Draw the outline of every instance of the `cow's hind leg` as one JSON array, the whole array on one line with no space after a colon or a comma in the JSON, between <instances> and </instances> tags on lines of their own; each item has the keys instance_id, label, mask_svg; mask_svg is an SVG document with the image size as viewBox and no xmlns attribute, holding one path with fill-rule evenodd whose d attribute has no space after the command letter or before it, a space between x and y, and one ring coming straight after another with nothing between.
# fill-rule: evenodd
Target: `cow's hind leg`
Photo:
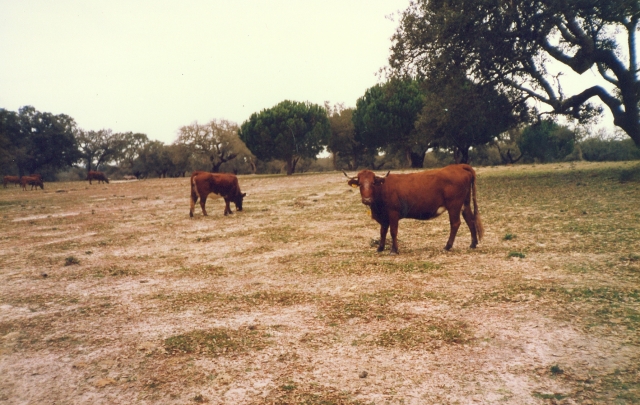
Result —
<instances>
[{"instance_id":1,"label":"cow's hind leg","mask_svg":"<svg viewBox=\"0 0 640 405\"><path fill-rule=\"evenodd\" d=\"M472 240L470 248L476 248L478 241L478 234L477 232L475 218L471 209L470 205L464 205L462 213L464 219L468 226L470 230Z\"/></svg>"},{"instance_id":2,"label":"cow's hind leg","mask_svg":"<svg viewBox=\"0 0 640 405\"><path fill-rule=\"evenodd\" d=\"M200 204L203 214L203 216L208 216L208 215L205 208L206 201L207 197L204 195L200 197Z\"/></svg>"},{"instance_id":3,"label":"cow's hind leg","mask_svg":"<svg viewBox=\"0 0 640 405\"><path fill-rule=\"evenodd\" d=\"M460 208L455 209L449 209L448 214L449 212L450 226L450 236L448 241L444 249L449 250L452 248L457 232L461 223L460 218Z\"/></svg>"},{"instance_id":4,"label":"cow's hind leg","mask_svg":"<svg viewBox=\"0 0 640 405\"><path fill-rule=\"evenodd\" d=\"M388 231L389 225L388 223L383 223L385 224L381 224L380 231L380 236L379 245L377 249L378 253L384 251L386 240L386 236Z\"/></svg>"},{"instance_id":5,"label":"cow's hind leg","mask_svg":"<svg viewBox=\"0 0 640 405\"><path fill-rule=\"evenodd\" d=\"M190 198L190 217L193 217L194 215L195 203L196 203L198 199L198 195L192 190Z\"/></svg>"}]
</instances>

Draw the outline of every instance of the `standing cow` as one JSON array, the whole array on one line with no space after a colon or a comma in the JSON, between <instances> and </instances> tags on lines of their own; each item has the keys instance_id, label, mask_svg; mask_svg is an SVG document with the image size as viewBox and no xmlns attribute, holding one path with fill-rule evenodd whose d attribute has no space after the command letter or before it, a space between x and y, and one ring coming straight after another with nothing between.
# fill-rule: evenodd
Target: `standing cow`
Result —
<instances>
[{"instance_id":1,"label":"standing cow","mask_svg":"<svg viewBox=\"0 0 640 405\"><path fill-rule=\"evenodd\" d=\"M14 176L8 175L3 177L3 187L6 188L7 186L7 184L12 183L16 186L20 184L20 177L18 176Z\"/></svg>"},{"instance_id":2,"label":"standing cow","mask_svg":"<svg viewBox=\"0 0 640 405\"><path fill-rule=\"evenodd\" d=\"M366 170L359 172L357 176L352 178L343 172L349 178L348 184L360 189L362 203L370 207L372 216L380 225L380 239L378 251L384 250L387 231L390 226L392 241L391 254L398 254L397 235L399 220L405 218L427 220L434 218L447 211L449 215L450 227L450 237L444 249L449 250L453 245L455 237L461 222L460 217L461 212L471 232L471 248L475 248L483 235L483 228L476 201L476 173L470 165L458 164L439 169L409 174L388 174L384 177L376 176L372 171ZM473 210L470 208L473 201Z\"/></svg>"},{"instance_id":3,"label":"standing cow","mask_svg":"<svg viewBox=\"0 0 640 405\"><path fill-rule=\"evenodd\" d=\"M26 191L26 188L27 184L31 185L31 189L32 191L35 186L37 190L38 185L41 189L45 189L44 188L43 182L40 176L22 176L20 180L21 185L23 190Z\"/></svg>"},{"instance_id":4,"label":"standing cow","mask_svg":"<svg viewBox=\"0 0 640 405\"><path fill-rule=\"evenodd\" d=\"M190 209L190 217L194 216L195 204L199 198L202 211L204 216L208 216L205 207L207 196L211 193L217 194L223 197L225 201L225 205L224 216L232 214L230 207L230 202L234 202L237 211L242 211L243 198L247 195L241 192L237 177L232 174L196 171L192 173L190 181L191 188Z\"/></svg>"},{"instance_id":5,"label":"standing cow","mask_svg":"<svg viewBox=\"0 0 640 405\"><path fill-rule=\"evenodd\" d=\"M97 180L99 185L102 182L106 182L108 185L109 181L107 177L106 177L104 173L97 171L89 171L87 175L86 181L87 180L89 180L90 184L92 184L92 180Z\"/></svg>"}]
</instances>

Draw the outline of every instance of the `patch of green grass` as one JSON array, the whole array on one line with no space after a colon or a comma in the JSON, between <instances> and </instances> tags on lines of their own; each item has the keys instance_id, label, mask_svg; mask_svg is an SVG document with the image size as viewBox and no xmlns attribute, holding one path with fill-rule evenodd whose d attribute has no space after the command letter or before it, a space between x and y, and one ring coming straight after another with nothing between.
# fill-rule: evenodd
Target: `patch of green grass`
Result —
<instances>
[{"instance_id":1,"label":"patch of green grass","mask_svg":"<svg viewBox=\"0 0 640 405\"><path fill-rule=\"evenodd\" d=\"M79 265L80 263L79 259L78 259L74 256L69 256L65 258L65 260L64 265L67 266L75 265Z\"/></svg>"},{"instance_id":2,"label":"patch of green grass","mask_svg":"<svg viewBox=\"0 0 640 405\"><path fill-rule=\"evenodd\" d=\"M164 346L166 351L171 354L183 354L204 353L215 356L219 356L233 353L237 354L255 350L261 350L267 346L270 342L265 332L256 329L244 328L237 329L223 328L214 328L206 330L196 330L167 338L164 342Z\"/></svg>"},{"instance_id":3,"label":"patch of green grass","mask_svg":"<svg viewBox=\"0 0 640 405\"><path fill-rule=\"evenodd\" d=\"M461 321L454 321L434 319L429 320L414 322L410 326L402 328L394 328L382 333L372 341L377 345L384 347L398 347L404 349L432 349L437 348L445 344L462 344L467 342L473 337L467 324Z\"/></svg>"},{"instance_id":4,"label":"patch of green grass","mask_svg":"<svg viewBox=\"0 0 640 405\"><path fill-rule=\"evenodd\" d=\"M508 233L503 237L504 238L502 239L507 241L512 240L516 238L516 235L509 233Z\"/></svg>"},{"instance_id":5,"label":"patch of green grass","mask_svg":"<svg viewBox=\"0 0 640 405\"><path fill-rule=\"evenodd\" d=\"M550 369L550 370L553 375L557 375L562 374L564 373L564 369L563 371L558 365L553 365Z\"/></svg>"},{"instance_id":6,"label":"patch of green grass","mask_svg":"<svg viewBox=\"0 0 640 405\"><path fill-rule=\"evenodd\" d=\"M510 251L512 252L509 252L507 257L509 258L513 258L514 257L523 259L527 256L524 253L515 251Z\"/></svg>"}]
</instances>

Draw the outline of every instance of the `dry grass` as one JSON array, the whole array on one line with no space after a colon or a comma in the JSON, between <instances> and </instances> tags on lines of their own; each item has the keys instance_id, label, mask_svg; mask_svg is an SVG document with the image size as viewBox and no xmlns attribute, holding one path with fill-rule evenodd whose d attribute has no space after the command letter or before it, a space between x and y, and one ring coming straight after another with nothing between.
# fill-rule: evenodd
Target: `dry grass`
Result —
<instances>
[{"instance_id":1,"label":"dry grass","mask_svg":"<svg viewBox=\"0 0 640 405\"><path fill-rule=\"evenodd\" d=\"M476 250L469 250L470 233L462 226L452 252L442 250L449 234L446 216L427 222L402 220L399 228L399 257L374 251L379 226L368 217L356 191L348 187L341 173L283 176L240 176L241 188L248 193L243 211L224 218L221 199L208 200L210 217L188 218L188 179L163 179L90 186L83 182L45 184L45 191L0 190L0 403L156 403L303 404L454 403L507 404L588 403L640 404L640 186L633 163L577 163L479 169L478 200L486 230L485 239Z\"/></svg>"}]
</instances>

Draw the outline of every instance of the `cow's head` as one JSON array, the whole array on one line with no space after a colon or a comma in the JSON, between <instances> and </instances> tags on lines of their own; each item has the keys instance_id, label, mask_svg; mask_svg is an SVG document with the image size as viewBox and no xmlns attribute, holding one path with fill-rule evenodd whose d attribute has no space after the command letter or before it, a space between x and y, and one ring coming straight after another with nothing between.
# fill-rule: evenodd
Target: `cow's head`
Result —
<instances>
[{"instance_id":1,"label":"cow's head","mask_svg":"<svg viewBox=\"0 0 640 405\"><path fill-rule=\"evenodd\" d=\"M246 193L237 193L235 198L233 200L234 203L237 211L242 211L242 207L243 199L246 195Z\"/></svg>"},{"instance_id":2,"label":"cow's head","mask_svg":"<svg viewBox=\"0 0 640 405\"><path fill-rule=\"evenodd\" d=\"M373 196L374 187L381 185L385 182L385 178L388 176L389 172L383 177L377 176L370 170L363 170L354 177L350 177L344 172L345 177L349 178L348 185L355 187L359 187L362 201L363 204L368 205L372 205L374 201Z\"/></svg>"}]
</instances>

